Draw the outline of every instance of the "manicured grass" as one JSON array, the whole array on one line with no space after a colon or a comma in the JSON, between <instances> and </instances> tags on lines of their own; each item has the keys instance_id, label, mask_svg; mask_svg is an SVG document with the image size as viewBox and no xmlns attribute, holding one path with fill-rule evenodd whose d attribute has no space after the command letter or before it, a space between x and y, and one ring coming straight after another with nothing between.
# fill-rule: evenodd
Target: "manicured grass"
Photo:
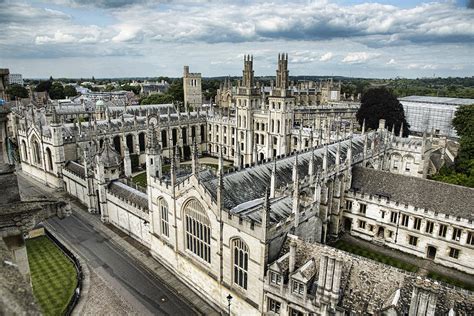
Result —
<instances>
[{"instance_id":1,"label":"manicured grass","mask_svg":"<svg viewBox=\"0 0 474 316\"><path fill-rule=\"evenodd\" d=\"M77 283L77 273L74 265L66 255L46 236L42 236L32 239L28 239L26 242L28 258L30 269L33 288L33 292L41 308L44 315L63 315L68 304L74 293Z\"/></svg>"},{"instance_id":2,"label":"manicured grass","mask_svg":"<svg viewBox=\"0 0 474 316\"><path fill-rule=\"evenodd\" d=\"M441 275L435 272L430 271L427 276L432 279L440 281L449 284L462 288L466 289L470 291L474 291L474 286L470 284L462 282L458 280L450 278L444 275Z\"/></svg>"},{"instance_id":3,"label":"manicured grass","mask_svg":"<svg viewBox=\"0 0 474 316\"><path fill-rule=\"evenodd\" d=\"M133 182L138 185L145 188L147 187L147 179L146 170L145 172L135 175L132 179Z\"/></svg>"},{"instance_id":4,"label":"manicured grass","mask_svg":"<svg viewBox=\"0 0 474 316\"><path fill-rule=\"evenodd\" d=\"M338 240L333 246L336 248L358 255L386 264L402 269L407 271L414 272L418 271L418 267L409 263L405 262L393 257L387 256L383 254L377 253L369 249L361 247L357 245L351 244L341 240Z\"/></svg>"}]
</instances>

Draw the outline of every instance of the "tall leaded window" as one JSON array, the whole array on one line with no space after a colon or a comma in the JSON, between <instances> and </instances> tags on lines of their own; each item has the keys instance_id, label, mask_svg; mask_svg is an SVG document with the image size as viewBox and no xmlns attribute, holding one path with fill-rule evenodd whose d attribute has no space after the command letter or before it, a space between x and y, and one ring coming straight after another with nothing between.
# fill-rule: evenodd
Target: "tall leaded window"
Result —
<instances>
[{"instance_id":1,"label":"tall leaded window","mask_svg":"<svg viewBox=\"0 0 474 316\"><path fill-rule=\"evenodd\" d=\"M159 202L160 216L160 220L161 226L160 224L161 230L161 234L167 237L169 237L169 223L168 206L165 200L160 198Z\"/></svg>"},{"instance_id":2,"label":"tall leaded window","mask_svg":"<svg viewBox=\"0 0 474 316\"><path fill-rule=\"evenodd\" d=\"M33 159L34 163L39 164L41 164L41 154L39 142L38 143L37 139L34 139L32 144L33 150Z\"/></svg>"},{"instance_id":3,"label":"tall leaded window","mask_svg":"<svg viewBox=\"0 0 474 316\"><path fill-rule=\"evenodd\" d=\"M211 243L211 229L210 222L201 204L196 200L190 200L184 208L186 239L186 248L202 259L209 263L211 262L210 241Z\"/></svg>"},{"instance_id":4,"label":"tall leaded window","mask_svg":"<svg viewBox=\"0 0 474 316\"><path fill-rule=\"evenodd\" d=\"M240 239L236 239L232 241L233 257L233 282L243 288L247 290L248 278L248 270L249 250L246 244Z\"/></svg>"}]
</instances>

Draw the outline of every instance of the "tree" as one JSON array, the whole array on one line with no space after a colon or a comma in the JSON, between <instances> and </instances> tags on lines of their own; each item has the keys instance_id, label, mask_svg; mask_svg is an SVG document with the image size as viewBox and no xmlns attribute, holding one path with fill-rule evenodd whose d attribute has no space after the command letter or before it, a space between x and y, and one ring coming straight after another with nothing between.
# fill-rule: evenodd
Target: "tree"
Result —
<instances>
[{"instance_id":1,"label":"tree","mask_svg":"<svg viewBox=\"0 0 474 316\"><path fill-rule=\"evenodd\" d=\"M122 89L126 91L130 91L134 92L135 96L136 95L140 94L140 90L141 90L140 86L132 86L128 84L125 84L121 86L121 90Z\"/></svg>"},{"instance_id":2,"label":"tree","mask_svg":"<svg viewBox=\"0 0 474 316\"><path fill-rule=\"evenodd\" d=\"M147 97L142 99L141 98L140 104L144 105L151 104L167 104L172 103L173 99L173 98L171 95L167 94L152 94Z\"/></svg>"},{"instance_id":3,"label":"tree","mask_svg":"<svg viewBox=\"0 0 474 316\"><path fill-rule=\"evenodd\" d=\"M73 97L78 95L78 93L76 89L72 86L70 85L68 85L64 87L64 95L67 97Z\"/></svg>"},{"instance_id":4,"label":"tree","mask_svg":"<svg viewBox=\"0 0 474 316\"><path fill-rule=\"evenodd\" d=\"M361 101L361 105L356 115L356 117L360 125L362 125L364 120L367 128L375 129L378 128L380 118L381 119L385 119L387 128L391 129L393 125L398 132L403 122L403 135L408 137L409 131L409 125L406 120L403 107L394 94L385 87L379 87L377 88L372 88L366 91L362 96Z\"/></svg>"},{"instance_id":5,"label":"tree","mask_svg":"<svg viewBox=\"0 0 474 316\"><path fill-rule=\"evenodd\" d=\"M173 101L177 101L184 102L184 96L183 83L182 79L177 79L173 81L168 90L167 94L169 94L172 98Z\"/></svg>"},{"instance_id":6,"label":"tree","mask_svg":"<svg viewBox=\"0 0 474 316\"><path fill-rule=\"evenodd\" d=\"M50 89L52 85L52 81L51 80L47 80L45 81L40 81L38 85L36 86L35 91L38 92L48 92Z\"/></svg>"},{"instance_id":7,"label":"tree","mask_svg":"<svg viewBox=\"0 0 474 316\"><path fill-rule=\"evenodd\" d=\"M22 86L17 84L12 84L5 90L6 94L8 94L11 100L16 100L19 98L28 98L29 96L28 90Z\"/></svg>"},{"instance_id":8,"label":"tree","mask_svg":"<svg viewBox=\"0 0 474 316\"><path fill-rule=\"evenodd\" d=\"M49 95L51 99L63 99L65 98L65 94L63 85L61 83L57 82L56 82L54 83L53 83L49 91Z\"/></svg>"},{"instance_id":9,"label":"tree","mask_svg":"<svg viewBox=\"0 0 474 316\"><path fill-rule=\"evenodd\" d=\"M452 123L460 137L460 146L458 154L455 160L454 167L443 167L438 174L432 177L432 179L439 181L466 186L470 187L474 187L474 104L472 105L463 105L458 108Z\"/></svg>"}]
</instances>

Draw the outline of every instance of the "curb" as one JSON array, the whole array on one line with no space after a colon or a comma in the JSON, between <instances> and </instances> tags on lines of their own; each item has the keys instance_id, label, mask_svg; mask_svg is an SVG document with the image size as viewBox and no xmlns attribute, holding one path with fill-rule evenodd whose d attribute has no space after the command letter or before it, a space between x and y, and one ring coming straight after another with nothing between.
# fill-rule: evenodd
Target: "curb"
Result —
<instances>
[{"instance_id":1,"label":"curb","mask_svg":"<svg viewBox=\"0 0 474 316\"><path fill-rule=\"evenodd\" d=\"M124 250L125 254L133 260L144 269L154 276L157 280L161 281L162 285L171 292L182 300L187 302L190 308L199 315L206 315L206 313L201 310L186 297L168 284L165 279L164 279L154 271L154 269L147 264L146 261L153 260L160 264L167 271L172 274L173 273L153 257L147 255L137 249L122 238L112 230L104 225L97 217L84 211L79 205L74 205L80 209L74 213L77 215L85 219L98 231L108 237L110 242L114 244L119 248ZM220 309L213 304L203 300L217 315L220 315ZM188 286L180 279L176 277L188 289L197 296L200 297L193 289Z\"/></svg>"},{"instance_id":2,"label":"curb","mask_svg":"<svg viewBox=\"0 0 474 316\"><path fill-rule=\"evenodd\" d=\"M78 315L76 316L82 315L85 307L85 303L88 299L90 286L90 271L88 266L84 259L79 255L75 248L75 247L58 235L52 227L46 222L44 222L44 226L47 228L48 232L69 249L74 255L78 260L81 266L83 274L82 286L82 290L79 296L78 302L72 311L71 315Z\"/></svg>"}]
</instances>

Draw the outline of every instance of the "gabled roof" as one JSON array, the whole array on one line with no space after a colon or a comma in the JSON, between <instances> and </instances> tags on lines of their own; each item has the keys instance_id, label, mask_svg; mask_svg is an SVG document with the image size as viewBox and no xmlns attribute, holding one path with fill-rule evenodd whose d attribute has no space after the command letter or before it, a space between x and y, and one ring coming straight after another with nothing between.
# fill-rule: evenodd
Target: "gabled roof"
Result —
<instances>
[{"instance_id":1,"label":"gabled roof","mask_svg":"<svg viewBox=\"0 0 474 316\"><path fill-rule=\"evenodd\" d=\"M474 221L474 189L470 188L421 178L408 176L372 169L360 167L353 167L352 182L351 189L361 193L387 196L393 201L401 203L405 203L416 207L426 209L430 211L457 216Z\"/></svg>"}]
</instances>

